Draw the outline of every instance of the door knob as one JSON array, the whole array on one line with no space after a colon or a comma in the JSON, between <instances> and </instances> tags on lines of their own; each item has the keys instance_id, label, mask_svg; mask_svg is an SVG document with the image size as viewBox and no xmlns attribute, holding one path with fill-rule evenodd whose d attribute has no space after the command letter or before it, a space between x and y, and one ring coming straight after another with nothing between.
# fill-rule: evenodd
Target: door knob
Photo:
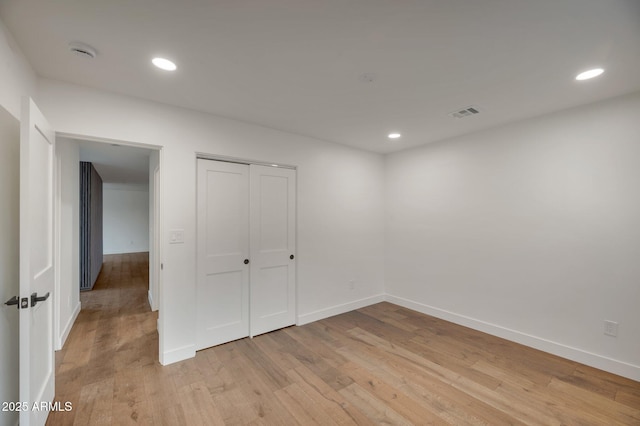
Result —
<instances>
[{"instance_id":1,"label":"door knob","mask_svg":"<svg viewBox=\"0 0 640 426\"><path fill-rule=\"evenodd\" d=\"M245 259L244 262L245 266L247 264L249 264L249 259Z\"/></svg>"},{"instance_id":2,"label":"door knob","mask_svg":"<svg viewBox=\"0 0 640 426\"><path fill-rule=\"evenodd\" d=\"M290 256L291 261L292 260L294 259L294 255L292 253Z\"/></svg>"},{"instance_id":3,"label":"door knob","mask_svg":"<svg viewBox=\"0 0 640 426\"><path fill-rule=\"evenodd\" d=\"M16 296L14 296L6 302L5 301L5 305L9 306L14 305L19 309L19 298Z\"/></svg>"},{"instance_id":4,"label":"door knob","mask_svg":"<svg viewBox=\"0 0 640 426\"><path fill-rule=\"evenodd\" d=\"M44 296L40 297L37 296L37 293L32 293L31 296L31 307L35 306L38 303L36 302L41 302L46 300L49 298L50 294L48 291Z\"/></svg>"}]
</instances>

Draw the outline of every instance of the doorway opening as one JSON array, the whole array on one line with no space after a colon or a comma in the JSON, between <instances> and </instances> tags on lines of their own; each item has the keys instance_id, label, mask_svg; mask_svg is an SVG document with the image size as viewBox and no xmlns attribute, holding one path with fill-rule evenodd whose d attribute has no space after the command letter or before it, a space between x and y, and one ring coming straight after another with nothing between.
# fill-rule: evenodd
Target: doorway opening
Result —
<instances>
[{"instance_id":1,"label":"doorway opening","mask_svg":"<svg viewBox=\"0 0 640 426\"><path fill-rule=\"evenodd\" d=\"M101 315L97 310L108 312L104 318L119 318L131 314L158 311L160 294L160 250L159 239L161 218L159 198L161 181L160 176L161 147L108 140L103 140L58 134L56 139L57 183L58 202L56 208L58 264L56 286L56 350L62 349L76 319L85 310L90 311L94 317ZM102 235L95 239L101 247L93 252L94 273L83 274L90 277L89 291L80 294L81 258L80 230L89 228L85 221L89 217L101 221ZM100 214L81 214L80 176L81 162L91 165L102 182ZM143 328L148 329L150 324L155 335L158 312ZM154 346L158 354L157 336Z\"/></svg>"}]
</instances>

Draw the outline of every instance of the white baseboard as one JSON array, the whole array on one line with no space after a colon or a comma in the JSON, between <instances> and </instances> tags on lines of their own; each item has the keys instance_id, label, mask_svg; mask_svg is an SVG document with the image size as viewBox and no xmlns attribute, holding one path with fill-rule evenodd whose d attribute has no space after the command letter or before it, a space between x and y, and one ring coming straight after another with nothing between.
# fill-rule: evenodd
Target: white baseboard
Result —
<instances>
[{"instance_id":1,"label":"white baseboard","mask_svg":"<svg viewBox=\"0 0 640 426\"><path fill-rule=\"evenodd\" d=\"M149 306L152 311L154 311L153 306L154 308L153 300L153 296L151 290L148 290L148 300Z\"/></svg>"},{"instance_id":2,"label":"white baseboard","mask_svg":"<svg viewBox=\"0 0 640 426\"><path fill-rule=\"evenodd\" d=\"M129 247L131 248L115 249L110 249L103 251L103 255L123 254L142 253L149 252L149 248L140 247L134 248L136 247Z\"/></svg>"},{"instance_id":3,"label":"white baseboard","mask_svg":"<svg viewBox=\"0 0 640 426\"><path fill-rule=\"evenodd\" d=\"M631 364L599 355L576 348L504 327L479 320L392 295L387 294L386 301L410 309L464 326L518 343L577 362L634 380L640 381L640 366Z\"/></svg>"},{"instance_id":4,"label":"white baseboard","mask_svg":"<svg viewBox=\"0 0 640 426\"><path fill-rule=\"evenodd\" d=\"M182 347L168 351L162 352L160 355L160 364L165 365L171 364L191 358L195 357L196 351L196 345L187 345Z\"/></svg>"},{"instance_id":5,"label":"white baseboard","mask_svg":"<svg viewBox=\"0 0 640 426\"><path fill-rule=\"evenodd\" d=\"M55 350L59 350L63 347L74 324L81 310L81 302L78 301L69 320L63 329L60 336L59 336Z\"/></svg>"},{"instance_id":6,"label":"white baseboard","mask_svg":"<svg viewBox=\"0 0 640 426\"><path fill-rule=\"evenodd\" d=\"M296 325L300 326L306 324L340 314L365 307L377 303L387 300L385 294L379 294L377 295L334 306L309 313L300 315L298 315Z\"/></svg>"}]
</instances>

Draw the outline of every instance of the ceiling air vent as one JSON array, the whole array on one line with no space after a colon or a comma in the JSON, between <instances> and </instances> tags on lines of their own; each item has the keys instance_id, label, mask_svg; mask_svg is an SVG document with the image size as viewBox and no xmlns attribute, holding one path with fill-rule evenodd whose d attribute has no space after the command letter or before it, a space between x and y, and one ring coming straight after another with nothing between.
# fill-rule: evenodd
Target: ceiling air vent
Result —
<instances>
[{"instance_id":1,"label":"ceiling air vent","mask_svg":"<svg viewBox=\"0 0 640 426\"><path fill-rule=\"evenodd\" d=\"M73 53L79 56L92 59L96 57L96 53L95 49L90 46L83 43L75 42L70 42L69 45L69 50Z\"/></svg>"},{"instance_id":2,"label":"ceiling air vent","mask_svg":"<svg viewBox=\"0 0 640 426\"><path fill-rule=\"evenodd\" d=\"M478 108L473 106L470 106L459 110L449 113L450 116L456 118L463 118L471 116L477 114L481 113L480 112Z\"/></svg>"}]
</instances>

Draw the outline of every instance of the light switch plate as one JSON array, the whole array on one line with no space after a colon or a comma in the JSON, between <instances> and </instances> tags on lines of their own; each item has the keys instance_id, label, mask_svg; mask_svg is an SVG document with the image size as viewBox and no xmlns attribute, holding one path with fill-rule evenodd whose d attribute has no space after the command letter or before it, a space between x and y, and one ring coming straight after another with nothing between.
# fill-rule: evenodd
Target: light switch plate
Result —
<instances>
[{"instance_id":1,"label":"light switch plate","mask_svg":"<svg viewBox=\"0 0 640 426\"><path fill-rule=\"evenodd\" d=\"M184 243L184 230L180 229L169 230L169 243L172 244L179 244Z\"/></svg>"}]
</instances>

